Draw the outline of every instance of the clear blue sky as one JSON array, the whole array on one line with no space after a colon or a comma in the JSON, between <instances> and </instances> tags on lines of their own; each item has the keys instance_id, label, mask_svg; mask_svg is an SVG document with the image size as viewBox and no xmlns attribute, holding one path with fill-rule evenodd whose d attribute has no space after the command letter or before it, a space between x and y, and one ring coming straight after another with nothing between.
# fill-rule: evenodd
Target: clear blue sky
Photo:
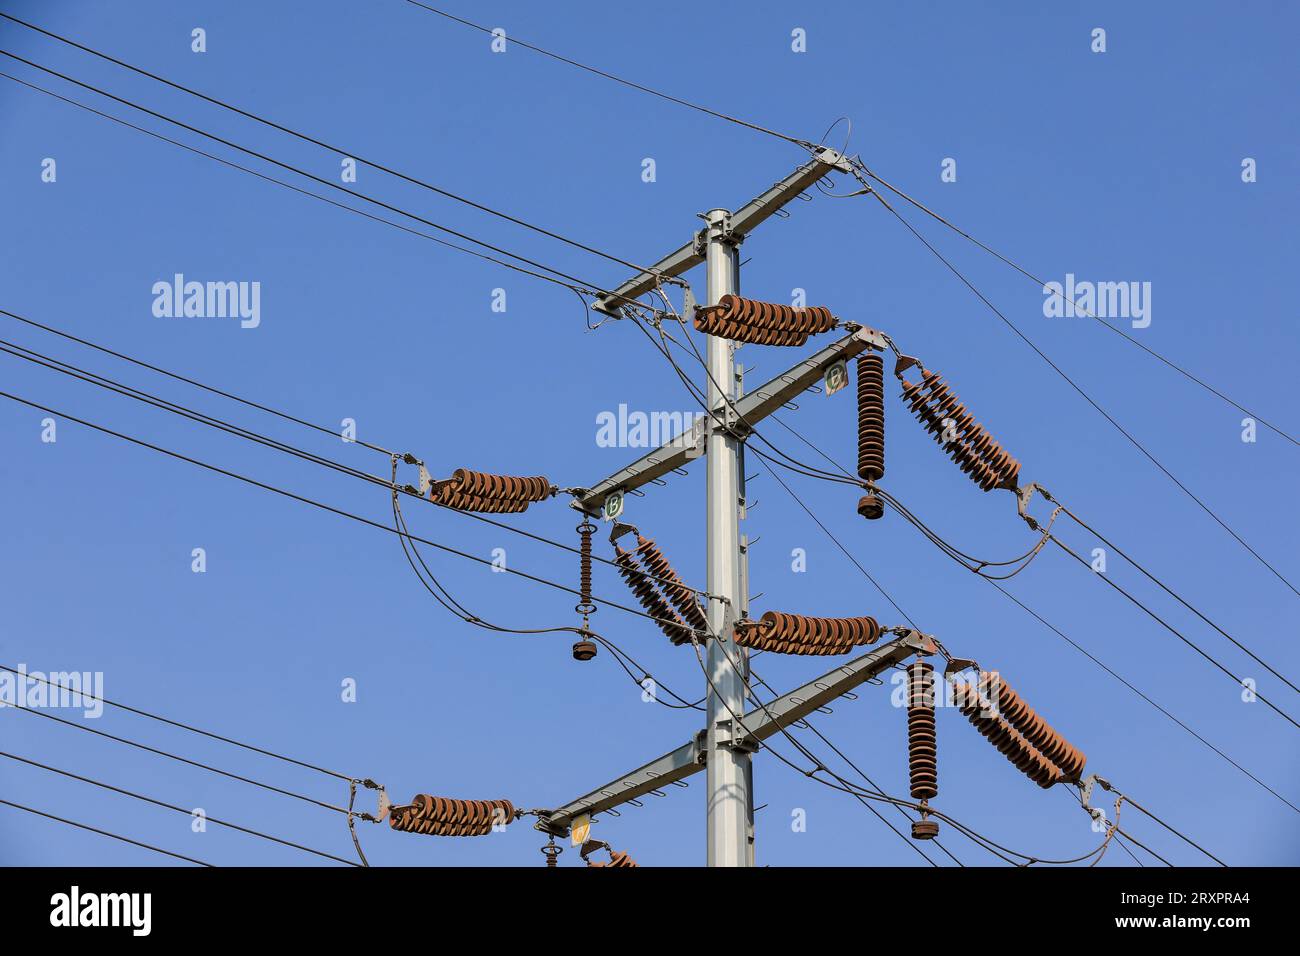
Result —
<instances>
[{"instance_id":1,"label":"clear blue sky","mask_svg":"<svg viewBox=\"0 0 1300 956\"><path fill-rule=\"evenodd\" d=\"M876 170L1046 278L1152 282L1152 325L1133 334L1294 433L1296 216L1296 9L1287 3L1193 4L666 4L648 11L586 2L453 4L454 11L649 84L814 140L840 115L853 117L852 145ZM570 636L496 637L451 619L416 583L392 537L62 421L56 444L41 443L41 412L0 402L0 660L44 671L103 671L107 696L385 784L398 802L420 792L554 807L687 740L697 716L647 703L606 652L588 665L570 660ZM439 475L461 466L588 485L641 452L596 447L596 415L614 409L690 411L692 399L635 329L614 322L589 335L573 294L288 192L0 79L0 306L330 426L355 418L361 438L424 457ZM40 4L7 0L0 7L281 122L638 262L683 243L706 208L739 205L804 160L796 148L597 79L515 47L494 56L485 36L399 2ZM1285 674L1299 673L1296 598L1159 473L873 201L813 198L746 241L745 292L779 302L805 287L810 302L883 330L948 377L973 411L1039 480ZM923 629L1005 676L1115 784L1234 865L1300 863L1297 816L1000 595L945 558L895 515L870 525L855 516L852 488L787 478ZM1087 319L1044 318L1041 289L957 238L924 226L988 296L1249 543L1295 581L1297 448L1269 431L1243 444L1239 414ZM1300 797L1294 730L1060 552L1048 549L1009 589L1291 800ZM11 710L0 715L4 749L345 856L351 849L339 816ZM378 490L3 356L4 389L383 521L389 500ZM1038 791L953 712L940 713L940 807L1004 844L1045 857L1084 854L1097 839L1067 795ZM754 609L899 618L766 474L751 484ZM924 861L858 804L757 756L758 861L768 864L916 864ZM967 552L1000 559L1030 546L1010 495L977 491L906 414L890 388L887 486ZM193 835L186 817L1 760L2 796L220 864L310 864L312 857L215 827ZM0 45L334 179L340 159L5 23ZM384 456L259 415L0 318L0 335L378 473ZM626 270L362 168L357 189L607 286ZM703 862L703 779L599 824L595 833L651 865ZM906 791L905 716L870 686L815 723L890 793ZM431 551L427 556L464 604L518 628L574 623L571 597ZM154 865L163 857L0 807L0 863ZM363 827L372 864L541 864L540 836L523 823L487 840L437 840ZM704 491L700 468L631 503L627 516L659 541L687 580L703 586ZM346 797L335 782L112 711L92 725L332 802ZM577 575L571 556L418 503L407 511L416 533L568 583ZM260 281L261 325L153 316L151 285L178 272L195 279ZM643 621L603 607L593 622L684 696L703 691L696 660ZM1112 555L1109 573L1293 713L1296 696ZM805 396L785 420L846 463L854 453L852 394ZM1205 859L1129 809L1125 828L1178 864ZM764 657L758 670L778 688L802 684L831 662ZM510 523L572 541L575 515L558 500ZM746 347L740 354L760 382L794 361L791 351ZM997 862L947 829L945 844L966 863ZM625 601L628 592L605 567L596 592ZM4 70L94 100L9 61ZM208 53L190 52L192 28L207 29ZM1092 28L1106 28L1108 52L1090 52ZM1242 158L1258 161L1258 183L1241 182ZM491 312L492 289L507 289L507 313ZM359 701L340 702L343 679L357 680ZM807 30L807 53L790 51L792 29ZM43 158L57 159L57 183L41 182ZM195 547L207 549L207 573L190 572ZM792 549L808 552L807 573L791 572ZM797 442L772 425L768 435L793 454ZM1062 528L1075 547L1095 546L1078 528ZM957 182L939 181L947 157L957 160ZM641 181L644 158L656 160L657 182Z\"/></svg>"}]
</instances>

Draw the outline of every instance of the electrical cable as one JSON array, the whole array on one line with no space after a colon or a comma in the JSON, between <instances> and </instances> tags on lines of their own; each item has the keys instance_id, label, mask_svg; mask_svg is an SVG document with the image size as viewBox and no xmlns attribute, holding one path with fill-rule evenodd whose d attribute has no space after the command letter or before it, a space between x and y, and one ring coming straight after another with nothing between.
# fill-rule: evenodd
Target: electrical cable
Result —
<instances>
[{"instance_id":1,"label":"electrical cable","mask_svg":"<svg viewBox=\"0 0 1300 956\"><path fill-rule=\"evenodd\" d=\"M1060 505L1061 510L1074 521L1101 541L1168 594L1245 653L1294 691L1300 692L1300 688L1260 658L1253 652L1153 575L1141 564L1091 526L1082 520L1068 506Z\"/></svg>"},{"instance_id":2,"label":"electrical cable","mask_svg":"<svg viewBox=\"0 0 1300 956\"><path fill-rule=\"evenodd\" d=\"M408 492L396 484L357 468L297 447L149 393L4 339L0 338L0 353L8 354L150 405L311 462L395 491ZM451 507L438 501L430 501L444 510L465 515L503 530L576 554L582 553L571 545L527 531L477 513ZM602 556L592 555L594 559L616 568L616 562ZM708 594L674 579L671 583L682 586L697 594ZM0 314L16 317L12 314L0 308ZM390 458L405 457L388 451ZM128 356L112 353L131 362ZM665 579L649 575L657 581ZM425 501L431 500L415 495ZM302 424L311 425L292 418Z\"/></svg>"},{"instance_id":3,"label":"electrical cable","mask_svg":"<svg viewBox=\"0 0 1300 956\"><path fill-rule=\"evenodd\" d=\"M770 712L765 704L760 702L760 706L772 721L778 724L778 730L806 757L817 765L811 770L805 770L775 750L765 741L759 742L759 746L776 756L780 761L810 779L834 789L859 793L867 798L893 803L921 812L921 804L869 791L865 791L829 770L818 758L790 736ZM1041 863L1052 865L1068 865L1091 858L1104 848L1104 844L1080 857L1063 860L1046 859L1008 849L981 835L940 811L926 807L926 813L944 821L986 849L991 847L1026 860L1026 865ZM737 715L718 692L700 654L698 640L692 640L697 660L712 691L730 715L735 726L744 727L743 717ZM737 665L726 651L725 646L720 644L724 654L733 670L747 686L748 682ZM838 786L815 776L819 772L823 772L834 778Z\"/></svg>"},{"instance_id":4,"label":"electrical cable","mask_svg":"<svg viewBox=\"0 0 1300 956\"><path fill-rule=\"evenodd\" d=\"M589 73L722 120L799 146L810 151L824 150L824 146L750 122L626 79L513 37L508 37L508 41ZM910 204L1019 272L1044 289L1047 283L882 178L855 156L850 160L858 170ZM1204 389L1294 444L1300 445L1299 440L1248 409L1174 362L1087 310L1080 310ZM441 10L419 0L405 0L409 3L445 18L493 36L492 29ZM863 190L834 198L843 198L876 193L869 184L863 183Z\"/></svg>"},{"instance_id":5,"label":"electrical cable","mask_svg":"<svg viewBox=\"0 0 1300 956\"><path fill-rule=\"evenodd\" d=\"M507 41L569 65L620 84L674 103L788 142L806 149L815 148L815 144L705 107L586 65L510 35ZM495 34L492 29L454 15L417 0L406 1L427 11L490 35Z\"/></svg>"},{"instance_id":6,"label":"electrical cable","mask_svg":"<svg viewBox=\"0 0 1300 956\"><path fill-rule=\"evenodd\" d=\"M1070 301L1076 310L1093 319L1204 389L1294 444L1300 445L1300 440L1241 405L1222 392L1141 342L1121 329L1064 296L1062 292L1052 293L1064 301ZM1046 292L1047 283L983 242L874 173L855 157L852 161L861 172L916 208L1009 266L1032 281Z\"/></svg>"},{"instance_id":7,"label":"electrical cable","mask_svg":"<svg viewBox=\"0 0 1300 956\"><path fill-rule=\"evenodd\" d=\"M346 815L348 812L345 808L326 803L317 799L221 769L166 751L122 737L36 709L16 703L5 703L6 706L111 740L157 755L272 792L297 799L316 806Z\"/></svg>"},{"instance_id":8,"label":"electrical cable","mask_svg":"<svg viewBox=\"0 0 1300 956\"><path fill-rule=\"evenodd\" d=\"M238 480L245 483L393 534L402 534L397 529L305 496L271 485L224 468L199 460L37 403L8 392L0 391L1 397L68 420L116 438L133 443L168 456ZM580 592L565 585L509 567L502 567L503 571L567 593L580 596ZM424 538L412 535L412 539L421 543L483 565L494 566L491 561ZM602 604L651 620L657 620L640 610L597 596Z\"/></svg>"},{"instance_id":9,"label":"electrical cable","mask_svg":"<svg viewBox=\"0 0 1300 956\"><path fill-rule=\"evenodd\" d=\"M992 586L1027 613L1104 671L1251 780L1261 788L1299 814L1300 808L1254 774L1118 673L1020 600L997 581L981 575ZM804 437L802 440L829 461L844 470L828 455ZM866 574L859 563L849 555L850 559ZM805 504L804 510L809 511ZM847 551L840 545L842 551Z\"/></svg>"},{"instance_id":10,"label":"electrical cable","mask_svg":"<svg viewBox=\"0 0 1300 956\"><path fill-rule=\"evenodd\" d=\"M211 867L214 865L200 860L167 850L86 824L64 818L30 807L0 798L0 804L40 816L68 825L82 829L183 861L206 867Z\"/></svg>"},{"instance_id":11,"label":"electrical cable","mask_svg":"<svg viewBox=\"0 0 1300 956\"><path fill-rule=\"evenodd\" d=\"M338 438L339 432L256 402L251 401L185 376L167 370L45 324L0 308L0 314L32 327L37 328L124 361L184 383L313 430ZM358 439L352 439L354 443L389 456L395 454L387 448Z\"/></svg>"},{"instance_id":12,"label":"electrical cable","mask_svg":"<svg viewBox=\"0 0 1300 956\"><path fill-rule=\"evenodd\" d=\"M71 772L0 750L0 756L108 790L123 795L181 813L187 816L194 816L191 810ZM213 816L208 815L204 818L209 822L253 836L351 866L360 867L360 864L324 851L318 850L237 824L222 820Z\"/></svg>"},{"instance_id":13,"label":"electrical cable","mask_svg":"<svg viewBox=\"0 0 1300 956\"><path fill-rule=\"evenodd\" d=\"M0 11L1 17L55 40L175 89L294 137L302 141L353 159L357 162L466 205L584 251L639 271L659 276L655 271L521 219L404 173L354 152L336 146L201 92L129 63L64 36ZM670 277L659 277L666 281L680 281Z\"/></svg>"},{"instance_id":14,"label":"electrical cable","mask_svg":"<svg viewBox=\"0 0 1300 956\"><path fill-rule=\"evenodd\" d=\"M0 669L22 677L75 693L83 698L99 702L111 707L194 733L256 753L342 780L354 780L358 779L345 774L330 770L256 746L155 714L74 688L55 681L18 670L10 666L0 663Z\"/></svg>"},{"instance_id":15,"label":"electrical cable","mask_svg":"<svg viewBox=\"0 0 1300 956\"><path fill-rule=\"evenodd\" d=\"M1239 687L1246 686L1242 679L1197 644L1189 639L1108 576L1093 572L1095 577L1099 578L1122 595L1203 658L1226 675ZM1260 693L1254 690L1254 696L1299 730L1300 723ZM1057 536L1051 534L1050 539L1066 553L1091 571L1091 566L1089 562L1062 542Z\"/></svg>"},{"instance_id":16,"label":"electrical cable","mask_svg":"<svg viewBox=\"0 0 1300 956\"><path fill-rule=\"evenodd\" d=\"M0 48L0 54L99 95L263 161L294 173L319 184L362 200L473 244L550 273L569 282L561 283L576 291L598 290L607 298L615 295L577 277L540 262L515 253L405 210L399 207L315 175L304 170L146 107Z\"/></svg>"},{"instance_id":17,"label":"electrical cable","mask_svg":"<svg viewBox=\"0 0 1300 956\"><path fill-rule=\"evenodd\" d=\"M928 249L1010 329L1118 431L1208 515L1299 598L1300 590L1267 561L1170 471L1140 442L1103 408L977 289L962 273L906 219L876 192L877 199Z\"/></svg>"},{"instance_id":18,"label":"electrical cable","mask_svg":"<svg viewBox=\"0 0 1300 956\"><path fill-rule=\"evenodd\" d=\"M562 287L574 292L585 302L582 296L594 297L604 294L598 289L587 289L451 242L323 196L300 187L135 124L0 70L0 77L141 133L260 179L357 215L506 268Z\"/></svg>"}]
</instances>

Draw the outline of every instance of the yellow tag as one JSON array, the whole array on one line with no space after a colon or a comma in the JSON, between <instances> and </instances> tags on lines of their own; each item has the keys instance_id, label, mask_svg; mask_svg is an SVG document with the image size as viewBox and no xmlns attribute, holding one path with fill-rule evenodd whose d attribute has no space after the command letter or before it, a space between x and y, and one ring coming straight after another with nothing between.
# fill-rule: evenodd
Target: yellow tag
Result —
<instances>
[{"instance_id":1,"label":"yellow tag","mask_svg":"<svg viewBox=\"0 0 1300 956\"><path fill-rule=\"evenodd\" d=\"M584 814L575 818L571 826L571 845L576 847L586 842L589 837L590 832L591 820L589 815Z\"/></svg>"}]
</instances>

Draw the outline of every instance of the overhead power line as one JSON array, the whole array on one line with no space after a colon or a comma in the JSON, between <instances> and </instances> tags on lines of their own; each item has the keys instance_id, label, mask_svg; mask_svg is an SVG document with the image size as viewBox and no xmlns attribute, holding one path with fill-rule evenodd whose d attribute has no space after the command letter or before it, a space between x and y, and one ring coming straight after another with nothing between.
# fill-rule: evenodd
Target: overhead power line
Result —
<instances>
[{"instance_id":1,"label":"overhead power line","mask_svg":"<svg viewBox=\"0 0 1300 956\"><path fill-rule=\"evenodd\" d=\"M0 662L1 670L64 690L73 691L85 699L99 702L111 707L246 750L331 777L345 781L360 780L345 774L324 768L317 765L182 722L153 713L53 681L47 678L18 670Z\"/></svg>"},{"instance_id":2,"label":"overhead power line","mask_svg":"<svg viewBox=\"0 0 1300 956\"><path fill-rule=\"evenodd\" d=\"M180 453L35 402L5 391L0 391L0 396L23 405L57 416L100 432L245 483L395 535L403 534L399 530L348 511ZM492 561L422 537L407 535L410 539L481 565L493 567ZM582 592L563 584L506 566L501 571L580 597ZM594 597L603 605L657 622L661 620L645 612L599 596Z\"/></svg>"},{"instance_id":3,"label":"overhead power line","mask_svg":"<svg viewBox=\"0 0 1300 956\"><path fill-rule=\"evenodd\" d=\"M518 254L384 201L315 175L305 170L187 123L25 58L0 48L0 54L21 63L148 115L233 149L301 176L318 184L372 204L473 244L550 273L566 282L573 291L589 294L597 292L604 296L613 296L612 292L603 289L598 285L536 260Z\"/></svg>"},{"instance_id":4,"label":"overhead power line","mask_svg":"<svg viewBox=\"0 0 1300 956\"><path fill-rule=\"evenodd\" d=\"M1178 364L1162 355L1122 329L1075 302L1071 302L1076 310L1093 319L1189 380L1292 443L1300 446L1300 440L1247 408ZM885 180L861 163L860 168L864 174L919 210L1009 266L1045 290L1048 283L1009 258L954 224L949 220ZM1052 292L1064 301L1070 301L1062 293Z\"/></svg>"},{"instance_id":5,"label":"overhead power line","mask_svg":"<svg viewBox=\"0 0 1300 956\"><path fill-rule=\"evenodd\" d=\"M0 804L46 818L67 825L112 838L119 841L176 859L206 867L214 866L204 861L168 850L86 824L71 820L34 808L0 798Z\"/></svg>"},{"instance_id":6,"label":"overhead power line","mask_svg":"<svg viewBox=\"0 0 1300 956\"><path fill-rule=\"evenodd\" d=\"M313 145L326 149L407 182L584 251L639 271L653 271L642 266L468 198L365 157L356 152L334 145L222 100L166 78L67 37L1 11L1 17L55 40L148 78Z\"/></svg>"},{"instance_id":7,"label":"overhead power line","mask_svg":"<svg viewBox=\"0 0 1300 956\"><path fill-rule=\"evenodd\" d=\"M151 804L175 811L193 817L192 810L97 780L0 750L0 756L50 772L86 783ZM360 867L362 864L319 850L237 824L226 821L207 814L204 818L209 822L272 842L351 866Z\"/></svg>"},{"instance_id":8,"label":"overhead power line","mask_svg":"<svg viewBox=\"0 0 1300 956\"><path fill-rule=\"evenodd\" d=\"M808 149L815 148L815 144L709 108L632 81L561 55L510 35L508 41L558 61L625 86L734 124L771 136ZM411 4L432 13L492 36L492 29L416 0L406 0Z\"/></svg>"},{"instance_id":9,"label":"overhead power line","mask_svg":"<svg viewBox=\"0 0 1300 956\"><path fill-rule=\"evenodd\" d=\"M331 199L308 190L138 125L36 84L1 71L0 77L37 92L117 124L257 178L356 215L508 269L567 289L581 296L597 296L601 290L582 288L541 272L534 271L467 247L456 244L405 225Z\"/></svg>"},{"instance_id":10,"label":"overhead power line","mask_svg":"<svg viewBox=\"0 0 1300 956\"><path fill-rule=\"evenodd\" d=\"M0 352L199 423L381 487L396 493L411 494L406 488L379 476L188 407L53 357L0 338ZM480 514L455 508L417 495L421 501L526 538L578 555L581 551L572 545L522 529ZM65 336L81 343L142 366L277 415L302 425L323 431L337 438L337 433L259 404L246 401L221 390L211 388L191 379L178 376L74 336ZM65 335L52 327L33 322L1 308L0 313L57 334ZM602 556L592 554L593 559L609 566L616 566L616 562ZM408 457L386 452L394 462ZM684 585L698 594L707 593Z\"/></svg>"},{"instance_id":11,"label":"overhead power line","mask_svg":"<svg viewBox=\"0 0 1300 956\"><path fill-rule=\"evenodd\" d=\"M825 149L822 144L779 131L630 80L508 34L507 41L588 73L723 121L814 151ZM1181 375L1294 444L1300 445L1300 440L1249 409L1194 374L1090 311L1081 309L1087 316L1100 322L1114 332ZM854 162L861 172L926 214L1025 276L1041 288L1047 285L1042 279L881 177L855 156ZM410 4L449 20L489 35L493 34L492 28L455 15L418 0L404 0Z\"/></svg>"},{"instance_id":12,"label":"overhead power line","mask_svg":"<svg viewBox=\"0 0 1300 956\"><path fill-rule=\"evenodd\" d=\"M1300 590L1260 554L1166 467L1136 438L1127 430L1086 391L1030 339L977 289L965 275L959 270L905 218L876 192L877 199L997 317L1111 425L1149 460L1189 498L1227 532L1261 564L1300 598Z\"/></svg>"}]
</instances>

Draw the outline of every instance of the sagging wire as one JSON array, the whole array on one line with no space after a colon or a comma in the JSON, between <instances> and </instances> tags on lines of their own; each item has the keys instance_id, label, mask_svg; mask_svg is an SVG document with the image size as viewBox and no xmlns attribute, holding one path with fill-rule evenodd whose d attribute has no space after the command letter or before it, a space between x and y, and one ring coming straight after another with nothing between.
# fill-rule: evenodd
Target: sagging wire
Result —
<instances>
[{"instance_id":1,"label":"sagging wire","mask_svg":"<svg viewBox=\"0 0 1300 956\"><path fill-rule=\"evenodd\" d=\"M428 565L410 532L401 509L396 482L397 458L393 458L394 484L392 502L395 524L405 557L421 584L445 610L466 623L497 633L524 635L536 635L552 633L571 633L592 639L608 649L631 679L645 692L645 680L653 680L655 688L663 688L678 704L659 700L657 694L651 697L668 708L702 709L698 703L693 703L680 696L655 678L633 658L611 641L587 627L561 626L531 629L513 628L492 623L476 614L458 601L441 583ZM631 667L640 670L643 676L638 679Z\"/></svg>"},{"instance_id":2,"label":"sagging wire","mask_svg":"<svg viewBox=\"0 0 1300 956\"><path fill-rule=\"evenodd\" d=\"M826 767L824 763L790 735L771 714L766 704L760 701L759 705L787 739L808 759L816 765L811 769L804 769L773 748L765 741L758 742L758 746L773 754L779 761L807 778L830 788L911 809L919 813L923 810L920 803L864 790ZM925 808L930 815L946 822L981 847L1006 862L1020 866L1028 866L1037 863L1052 865L1070 865L1088 860L1102 850L1100 846L1079 857L1061 860L1044 858L1009 849L982 835L946 814L932 808ZM735 713L718 692L701 654L698 640L693 638L692 643L700 667L711 690L731 716L734 727L744 728L743 718ZM747 686L743 671L727 652L724 643L718 642L719 646L732 669ZM820 772L832 777L831 782L817 777ZM1012 857L1019 858L1025 862L1017 864Z\"/></svg>"}]
</instances>

